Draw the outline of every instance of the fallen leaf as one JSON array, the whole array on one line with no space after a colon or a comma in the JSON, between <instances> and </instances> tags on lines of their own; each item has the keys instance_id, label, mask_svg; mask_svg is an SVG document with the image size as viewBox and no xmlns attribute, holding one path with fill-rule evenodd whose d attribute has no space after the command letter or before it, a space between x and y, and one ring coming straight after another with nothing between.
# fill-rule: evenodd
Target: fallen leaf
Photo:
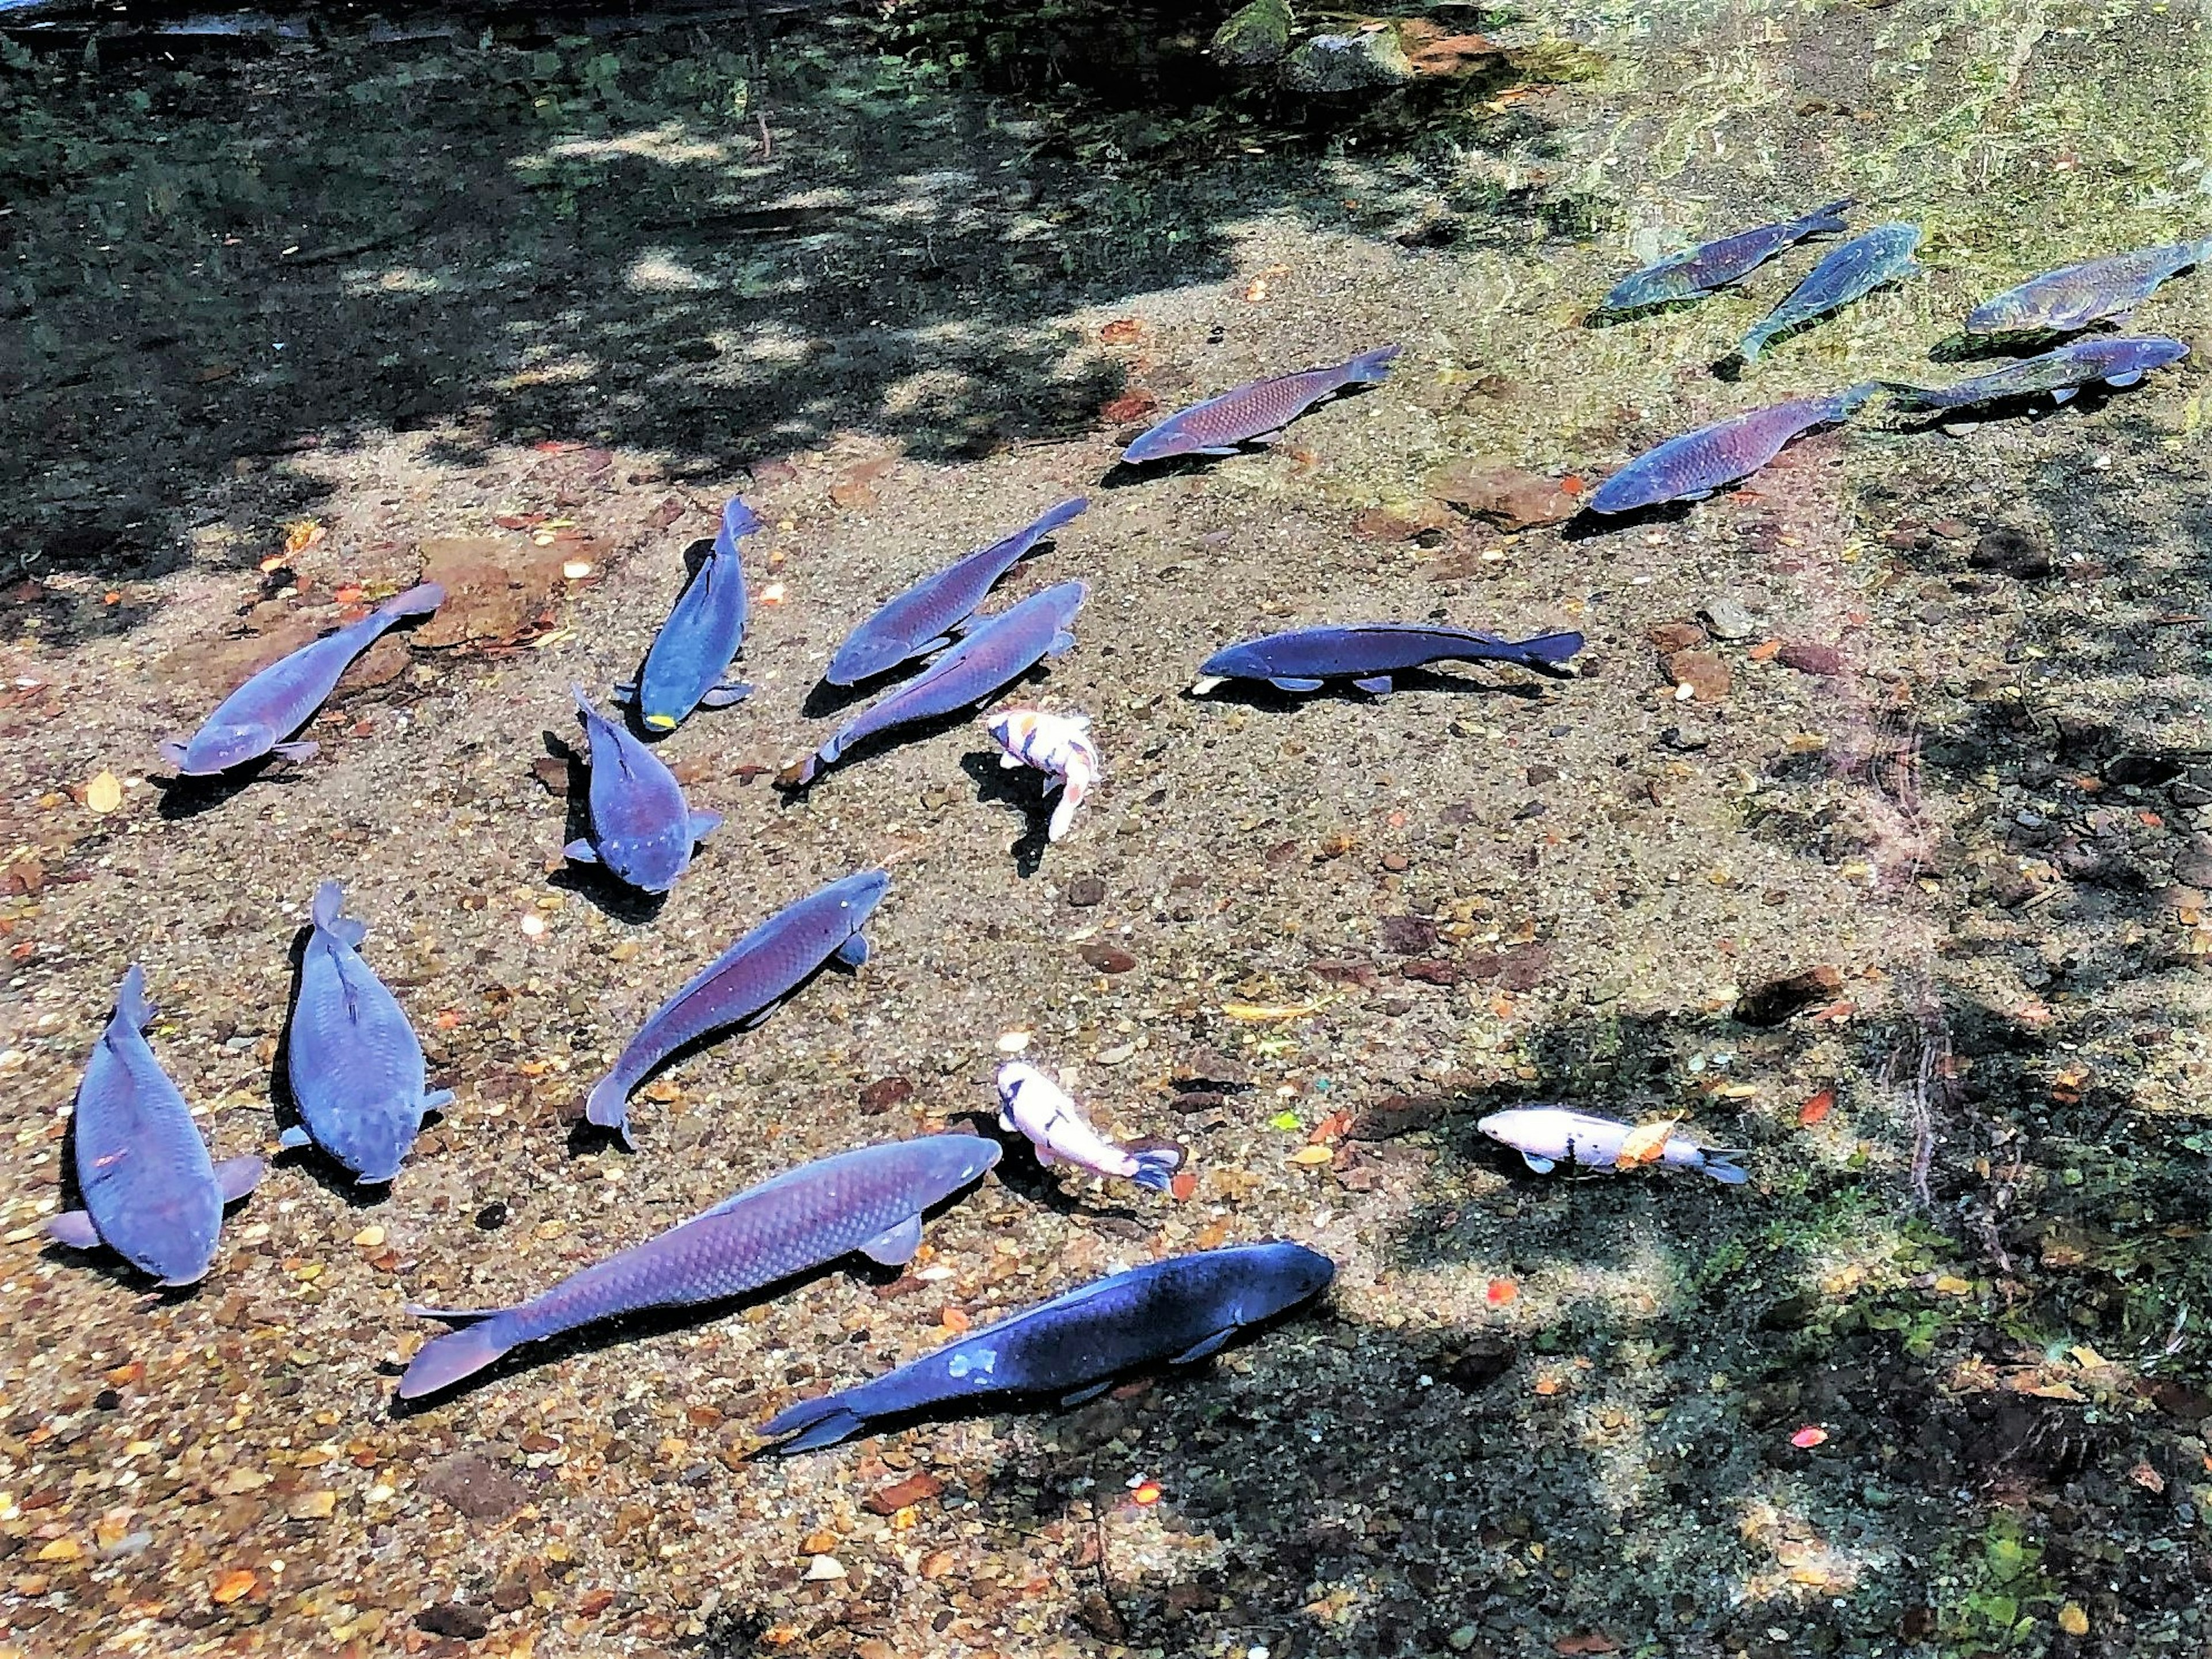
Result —
<instances>
[{"instance_id":1,"label":"fallen leaf","mask_svg":"<svg viewBox=\"0 0 2212 1659\"><path fill-rule=\"evenodd\" d=\"M1309 1139L1315 1146L1326 1146L1340 1139L1351 1126L1352 1120L1349 1113L1339 1110L1329 1113L1310 1132Z\"/></svg>"},{"instance_id":2,"label":"fallen leaf","mask_svg":"<svg viewBox=\"0 0 2212 1659\"><path fill-rule=\"evenodd\" d=\"M1157 1504L1162 1497L1162 1488L1155 1482L1146 1480L1133 1490L1131 1495L1133 1502L1139 1506L1148 1506Z\"/></svg>"},{"instance_id":3,"label":"fallen leaf","mask_svg":"<svg viewBox=\"0 0 2212 1659\"><path fill-rule=\"evenodd\" d=\"M1931 1288L1939 1295L1963 1296L1970 1294L1973 1288L1971 1281L1954 1275L1944 1274L1937 1276Z\"/></svg>"},{"instance_id":4,"label":"fallen leaf","mask_svg":"<svg viewBox=\"0 0 2212 1659\"><path fill-rule=\"evenodd\" d=\"M1797 1120L1801 1126L1810 1127L1821 1121L1831 1113L1835 1102L1834 1091L1831 1089L1823 1089L1807 1100L1800 1109Z\"/></svg>"},{"instance_id":5,"label":"fallen leaf","mask_svg":"<svg viewBox=\"0 0 2212 1659\"><path fill-rule=\"evenodd\" d=\"M1102 405L1101 414L1109 422L1118 423L1136 420L1155 411L1160 407L1159 399L1149 392L1139 387Z\"/></svg>"},{"instance_id":6,"label":"fallen leaf","mask_svg":"<svg viewBox=\"0 0 2212 1659\"><path fill-rule=\"evenodd\" d=\"M1657 1161L1662 1155L1679 1118L1653 1121L1636 1126L1625 1139L1616 1159L1616 1166L1624 1169Z\"/></svg>"},{"instance_id":7,"label":"fallen leaf","mask_svg":"<svg viewBox=\"0 0 2212 1659\"><path fill-rule=\"evenodd\" d=\"M1326 1146L1308 1145L1292 1154L1290 1161L1296 1164L1305 1166L1314 1166L1329 1162L1334 1155Z\"/></svg>"},{"instance_id":8,"label":"fallen leaf","mask_svg":"<svg viewBox=\"0 0 2212 1659\"><path fill-rule=\"evenodd\" d=\"M941 1311L940 1322L943 1328L957 1335L967 1332L970 1328L970 1322L967 1315L958 1308L948 1306Z\"/></svg>"},{"instance_id":9,"label":"fallen leaf","mask_svg":"<svg viewBox=\"0 0 2212 1659\"><path fill-rule=\"evenodd\" d=\"M2082 1087L2090 1076L2089 1068L2076 1066L2063 1070L2053 1077L2051 1091L2051 1099L2057 1103L2069 1105L2080 1104L2082 1094Z\"/></svg>"},{"instance_id":10,"label":"fallen leaf","mask_svg":"<svg viewBox=\"0 0 2212 1659\"><path fill-rule=\"evenodd\" d=\"M1180 1201L1187 1201L1195 1194L1198 1178L1194 1171L1183 1170L1176 1173L1170 1180L1171 1195ZM1201 1244L1200 1248L1208 1248Z\"/></svg>"},{"instance_id":11,"label":"fallen leaf","mask_svg":"<svg viewBox=\"0 0 2212 1659\"><path fill-rule=\"evenodd\" d=\"M2088 1345L2077 1345L2069 1350L2069 1355L2080 1365L2085 1369L2092 1369L2103 1366L2109 1363L2097 1350Z\"/></svg>"},{"instance_id":12,"label":"fallen leaf","mask_svg":"<svg viewBox=\"0 0 2212 1659\"><path fill-rule=\"evenodd\" d=\"M288 557L298 555L321 542L328 533L325 526L313 518L305 518L288 522L284 526L285 535L283 551Z\"/></svg>"},{"instance_id":13,"label":"fallen leaf","mask_svg":"<svg viewBox=\"0 0 2212 1659\"><path fill-rule=\"evenodd\" d=\"M1109 321L1100 329L1099 339L1109 345L1127 343L1139 338L1145 327L1139 319L1124 318Z\"/></svg>"},{"instance_id":14,"label":"fallen leaf","mask_svg":"<svg viewBox=\"0 0 2212 1659\"><path fill-rule=\"evenodd\" d=\"M1748 648L1746 654L1753 661L1763 662L1771 659L1778 653L1781 648L1781 641L1771 639L1760 642Z\"/></svg>"},{"instance_id":15,"label":"fallen leaf","mask_svg":"<svg viewBox=\"0 0 2212 1659\"><path fill-rule=\"evenodd\" d=\"M2062 1631L2069 1636L2078 1638L2087 1634L2090 1626L2087 1613L2079 1604L2069 1601L2062 1606L2057 1615L2057 1622Z\"/></svg>"},{"instance_id":16,"label":"fallen leaf","mask_svg":"<svg viewBox=\"0 0 2212 1659\"><path fill-rule=\"evenodd\" d=\"M1510 1278L1496 1278L1489 1280L1486 1288L1486 1299L1491 1306L1504 1306L1514 1301L1518 1296L1517 1282Z\"/></svg>"},{"instance_id":17,"label":"fallen leaf","mask_svg":"<svg viewBox=\"0 0 2212 1659\"><path fill-rule=\"evenodd\" d=\"M1558 1377L1547 1375L1538 1377L1533 1385L1534 1390L1539 1396L1551 1397L1559 1393L1563 1385Z\"/></svg>"},{"instance_id":18,"label":"fallen leaf","mask_svg":"<svg viewBox=\"0 0 2212 1659\"><path fill-rule=\"evenodd\" d=\"M1826 1443L1829 1437L1825 1430L1816 1425L1806 1425L1790 1436L1790 1443L1799 1449L1809 1449Z\"/></svg>"},{"instance_id":19,"label":"fallen leaf","mask_svg":"<svg viewBox=\"0 0 2212 1659\"><path fill-rule=\"evenodd\" d=\"M1261 1005L1239 1002L1224 1003L1220 1011L1224 1018L1242 1023L1265 1023L1304 1018L1316 1012L1327 1005L1327 999L1303 1005Z\"/></svg>"},{"instance_id":20,"label":"fallen leaf","mask_svg":"<svg viewBox=\"0 0 2212 1659\"><path fill-rule=\"evenodd\" d=\"M1211 1249L1219 1245L1227 1236L1228 1227L1225 1220L1216 1220L1200 1230L1193 1241L1195 1248L1200 1250Z\"/></svg>"},{"instance_id":21,"label":"fallen leaf","mask_svg":"<svg viewBox=\"0 0 2212 1659\"><path fill-rule=\"evenodd\" d=\"M118 810L122 803L122 789L119 781L112 772L103 769L88 783L84 801L88 809L96 814L106 814Z\"/></svg>"},{"instance_id":22,"label":"fallen leaf","mask_svg":"<svg viewBox=\"0 0 2212 1659\"><path fill-rule=\"evenodd\" d=\"M1620 1643L1600 1632L1592 1632L1573 1634L1558 1638L1552 1644L1556 1653L1565 1656L1572 1656L1614 1653L1620 1650Z\"/></svg>"},{"instance_id":23,"label":"fallen leaf","mask_svg":"<svg viewBox=\"0 0 2212 1659\"><path fill-rule=\"evenodd\" d=\"M241 1598L253 1589L257 1581L254 1572L242 1569L234 1569L222 1574L215 1582L210 1589L210 1599L219 1605L227 1605Z\"/></svg>"},{"instance_id":24,"label":"fallen leaf","mask_svg":"<svg viewBox=\"0 0 2212 1659\"><path fill-rule=\"evenodd\" d=\"M2020 1391L2033 1396L2085 1404L2085 1397L2069 1383L2063 1381L2027 1387Z\"/></svg>"},{"instance_id":25,"label":"fallen leaf","mask_svg":"<svg viewBox=\"0 0 2212 1659\"><path fill-rule=\"evenodd\" d=\"M2146 1462L2140 1461L2129 1471L2129 1477L2131 1481L2154 1494L2161 1494L2166 1486L2163 1477Z\"/></svg>"}]
</instances>

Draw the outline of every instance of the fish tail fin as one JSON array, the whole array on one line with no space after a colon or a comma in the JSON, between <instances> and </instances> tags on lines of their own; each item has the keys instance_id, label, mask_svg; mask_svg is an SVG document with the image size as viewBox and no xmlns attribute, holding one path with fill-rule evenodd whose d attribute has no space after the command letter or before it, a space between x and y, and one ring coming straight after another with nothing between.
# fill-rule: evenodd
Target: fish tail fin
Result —
<instances>
[{"instance_id":1,"label":"fish tail fin","mask_svg":"<svg viewBox=\"0 0 2212 1659\"><path fill-rule=\"evenodd\" d=\"M580 718L587 718L597 712L586 687L580 683L572 683L572 695Z\"/></svg>"},{"instance_id":2,"label":"fish tail fin","mask_svg":"<svg viewBox=\"0 0 2212 1659\"><path fill-rule=\"evenodd\" d=\"M635 1146L627 1120L628 1087L619 1076L611 1075L594 1086L586 1098L586 1119L595 1126L615 1130L627 1148Z\"/></svg>"},{"instance_id":3,"label":"fish tail fin","mask_svg":"<svg viewBox=\"0 0 2212 1659\"><path fill-rule=\"evenodd\" d=\"M463 1328L433 1338L417 1352L395 1390L399 1399L409 1400L442 1391L495 1362L514 1346L520 1336L494 1314L479 1316L453 1311L410 1308L409 1311L432 1317L467 1319L473 1321Z\"/></svg>"},{"instance_id":4,"label":"fish tail fin","mask_svg":"<svg viewBox=\"0 0 2212 1659\"><path fill-rule=\"evenodd\" d=\"M1058 504L1039 517L1029 528L1028 534L1034 538L1033 542L1041 541L1052 532L1066 525L1088 509L1089 502L1087 497L1077 496Z\"/></svg>"},{"instance_id":5,"label":"fish tail fin","mask_svg":"<svg viewBox=\"0 0 2212 1659\"><path fill-rule=\"evenodd\" d=\"M1380 383L1388 378L1390 363L1402 352L1402 346L1390 344L1356 356L1345 364L1347 382Z\"/></svg>"},{"instance_id":6,"label":"fish tail fin","mask_svg":"<svg viewBox=\"0 0 2212 1659\"><path fill-rule=\"evenodd\" d=\"M1585 641L1582 633L1570 630L1540 635L1518 643L1516 648L1524 662L1553 665L1562 664L1582 649Z\"/></svg>"},{"instance_id":7,"label":"fish tail fin","mask_svg":"<svg viewBox=\"0 0 2212 1659\"><path fill-rule=\"evenodd\" d=\"M1055 842L1063 838L1072 826L1075 812L1084 799L1085 792L1076 787L1071 782L1064 785L1047 826L1048 842Z\"/></svg>"},{"instance_id":8,"label":"fish tail fin","mask_svg":"<svg viewBox=\"0 0 2212 1659\"><path fill-rule=\"evenodd\" d=\"M334 879L324 881L318 888L311 907L311 916L315 926L349 946L357 947L363 942L368 930L364 922L343 915L343 890L341 884Z\"/></svg>"},{"instance_id":9,"label":"fish tail fin","mask_svg":"<svg viewBox=\"0 0 2212 1659\"><path fill-rule=\"evenodd\" d=\"M444 587L436 582L424 582L392 597L378 608L375 616L388 621L432 614L443 604L446 595Z\"/></svg>"},{"instance_id":10,"label":"fish tail fin","mask_svg":"<svg viewBox=\"0 0 2212 1659\"><path fill-rule=\"evenodd\" d=\"M1847 228L1844 215L1855 204L1854 198L1849 196L1805 214L1791 228L1802 234L1826 233L1839 233Z\"/></svg>"},{"instance_id":11,"label":"fish tail fin","mask_svg":"<svg viewBox=\"0 0 2212 1659\"><path fill-rule=\"evenodd\" d=\"M115 1016L134 1029L142 1030L150 1025L155 1016L155 1010L148 997L144 974L142 966L134 963L129 966L117 994L115 1006Z\"/></svg>"},{"instance_id":12,"label":"fish tail fin","mask_svg":"<svg viewBox=\"0 0 2212 1659\"><path fill-rule=\"evenodd\" d=\"M1885 389L1887 384L1879 380L1870 380L1857 383L1833 395L1832 404L1836 410L1836 418L1843 419L1856 412L1875 395Z\"/></svg>"},{"instance_id":13,"label":"fish tail fin","mask_svg":"<svg viewBox=\"0 0 2212 1659\"><path fill-rule=\"evenodd\" d=\"M751 508L738 496L733 495L724 508L716 550L733 550L738 539L763 529L763 523Z\"/></svg>"},{"instance_id":14,"label":"fish tail fin","mask_svg":"<svg viewBox=\"0 0 2212 1659\"><path fill-rule=\"evenodd\" d=\"M1741 1149L1723 1149L1705 1148L1704 1152L1703 1172L1724 1185L1741 1185L1748 1182L1747 1171L1734 1160L1744 1156Z\"/></svg>"},{"instance_id":15,"label":"fish tail fin","mask_svg":"<svg viewBox=\"0 0 2212 1659\"><path fill-rule=\"evenodd\" d=\"M1173 1176L1188 1160L1188 1149L1179 1142L1162 1138L1147 1138L1122 1142L1122 1150L1135 1158L1138 1167L1131 1177L1137 1184L1150 1190L1164 1193L1170 1190Z\"/></svg>"},{"instance_id":16,"label":"fish tail fin","mask_svg":"<svg viewBox=\"0 0 2212 1659\"><path fill-rule=\"evenodd\" d=\"M852 1436L864 1427L866 1419L845 1403L845 1396L834 1394L796 1403L763 1425L758 1433L768 1439L795 1433L797 1437L769 1449L774 1455L786 1455L831 1445Z\"/></svg>"}]
</instances>

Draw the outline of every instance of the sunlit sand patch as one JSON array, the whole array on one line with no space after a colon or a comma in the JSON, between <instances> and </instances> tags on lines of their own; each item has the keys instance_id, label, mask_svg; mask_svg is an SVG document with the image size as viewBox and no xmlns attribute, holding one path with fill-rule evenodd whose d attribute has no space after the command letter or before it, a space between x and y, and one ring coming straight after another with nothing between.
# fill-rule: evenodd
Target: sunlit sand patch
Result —
<instances>
[{"instance_id":1,"label":"sunlit sand patch","mask_svg":"<svg viewBox=\"0 0 2212 1659\"><path fill-rule=\"evenodd\" d=\"M696 137L682 122L672 122L636 132L607 138L570 137L558 140L547 149L546 155L556 160L591 160L625 157L649 160L672 167L709 165L730 160L730 149L722 143ZM530 165L529 158L523 158L516 165Z\"/></svg>"},{"instance_id":2,"label":"sunlit sand patch","mask_svg":"<svg viewBox=\"0 0 2212 1659\"><path fill-rule=\"evenodd\" d=\"M688 266L664 250L650 250L631 264L626 280L632 289L644 292L670 293L709 291L719 285L714 279Z\"/></svg>"}]
</instances>

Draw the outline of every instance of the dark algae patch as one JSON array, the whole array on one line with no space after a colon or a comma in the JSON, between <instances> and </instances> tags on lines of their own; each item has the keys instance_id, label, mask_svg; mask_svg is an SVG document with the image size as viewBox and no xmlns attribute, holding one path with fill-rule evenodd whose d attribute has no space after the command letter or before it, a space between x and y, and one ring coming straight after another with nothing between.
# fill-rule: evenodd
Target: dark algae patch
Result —
<instances>
[{"instance_id":1,"label":"dark algae patch","mask_svg":"<svg viewBox=\"0 0 2212 1659\"><path fill-rule=\"evenodd\" d=\"M1873 398L1723 489L1610 520L1584 504L1632 457L1744 411L1875 381L1948 386L2052 344L1969 335L1968 313L2045 270L2205 236L2206 40L2193 12L1943 0L1829 6L1243 9L1042 3L763 4L757 8L323 11L209 24L167 7L0 13L0 1655L1176 1656L1326 1659L2192 1654L2204 1647L2212 1065L2212 617L2203 272L2173 274L2125 324L2197 348L2130 386L1919 413ZM401 1413L392 1392L433 1327L404 1310L507 1305L784 1170L862 1144L997 1127L994 1074L1011 1056L1056 1074L1103 1134L1187 1146L1168 1195L1010 1155L898 1264L845 1261L744 1303L631 1316ZM1325 1252L1338 1271L1319 1305L1077 1405L929 1414L805 1456L761 1460L757 1429L1079 1285L1164 1258L1280 1237ZM837 643L895 592L1078 495L1091 504L1045 559L1007 570L986 610L1084 581L1076 640L994 702L1090 715L1103 778L1057 843L970 712L913 726L789 798L773 780L863 706L808 701ZM562 872L584 784L570 709L632 675L732 496L747 502L745 698L655 744L691 809L725 819L658 908L623 906ZM68 1107L131 962L161 1008L148 1039L218 1155L272 1158L196 1289L161 1292L42 1233L76 1203ZM321 882L339 880L447 1106L388 1188L360 1192L276 1148L291 949ZM793 896L878 866L894 876L860 963L643 1083L636 1154L579 1129L584 1093L671 988ZM1850 196L1849 232L1913 223L1923 267L1713 372L1842 234L1812 239L1696 301L1590 315L1632 270ZM319 754L176 791L156 752L260 668L428 578L450 586L439 616L379 641L297 735ZM1565 673L1447 664L1367 694L1187 695L1201 662L1241 640L1377 622L1585 641ZM1117 468L1140 431L1207 397L1389 343L1390 377L1232 455ZM1740 1149L1741 1188L1659 1167L1537 1175L1476 1124L1547 1104Z\"/></svg>"}]
</instances>

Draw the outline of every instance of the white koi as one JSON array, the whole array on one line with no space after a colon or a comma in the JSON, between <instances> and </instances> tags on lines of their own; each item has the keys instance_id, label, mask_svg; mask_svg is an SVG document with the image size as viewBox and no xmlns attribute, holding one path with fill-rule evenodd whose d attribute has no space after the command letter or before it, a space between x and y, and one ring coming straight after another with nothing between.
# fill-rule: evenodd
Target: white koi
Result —
<instances>
[{"instance_id":1,"label":"white koi","mask_svg":"<svg viewBox=\"0 0 2212 1659\"><path fill-rule=\"evenodd\" d=\"M1071 1097L1038 1068L1019 1060L1003 1065L997 1075L1001 1128L1021 1133L1035 1146L1039 1164L1048 1167L1061 1160L1100 1175L1127 1178L1154 1191L1168 1191L1172 1177L1188 1157L1185 1148L1173 1141L1150 1139L1120 1145L1106 1139L1085 1120Z\"/></svg>"},{"instance_id":2,"label":"white koi","mask_svg":"<svg viewBox=\"0 0 2212 1659\"><path fill-rule=\"evenodd\" d=\"M1048 840L1056 842L1066 833L1077 807L1093 791L1103 775L1103 765L1089 734L1090 719L1083 714L1060 715L1028 708L1012 708L986 718L987 730L1003 751L1000 765L1010 768L1025 764L1048 775L1047 793L1057 787L1062 792L1047 828Z\"/></svg>"},{"instance_id":3,"label":"white koi","mask_svg":"<svg viewBox=\"0 0 2212 1659\"><path fill-rule=\"evenodd\" d=\"M1512 1109L1480 1119L1477 1131L1519 1152L1532 1171L1547 1173L1562 1162L1572 1167L1609 1172L1654 1161L1701 1172L1724 1184L1743 1184L1748 1174L1733 1161L1742 1154L1734 1149L1706 1148L1664 1123L1642 1128L1626 1122L1552 1105Z\"/></svg>"}]
</instances>

